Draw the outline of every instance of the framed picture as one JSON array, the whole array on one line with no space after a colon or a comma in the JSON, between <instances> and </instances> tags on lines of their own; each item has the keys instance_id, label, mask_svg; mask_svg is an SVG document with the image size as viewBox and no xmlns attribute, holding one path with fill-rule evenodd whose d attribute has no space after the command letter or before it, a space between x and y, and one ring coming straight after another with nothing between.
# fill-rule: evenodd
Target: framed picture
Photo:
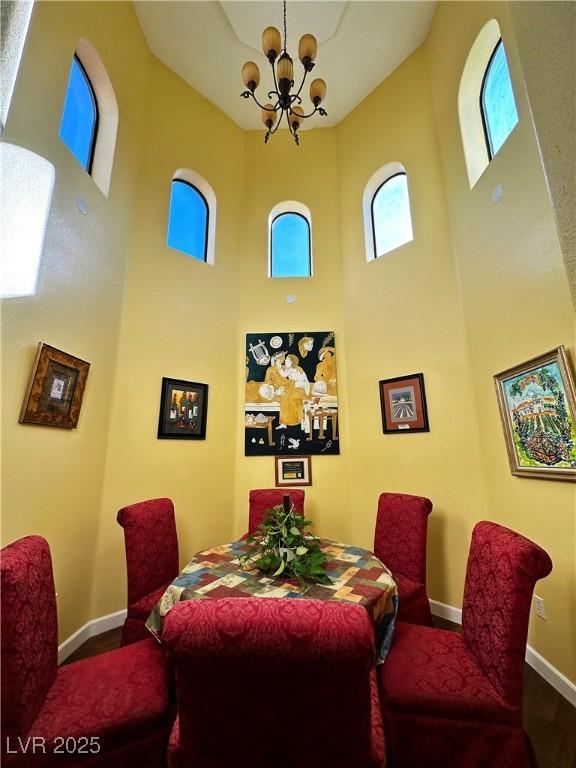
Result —
<instances>
[{"instance_id":1,"label":"framed picture","mask_svg":"<svg viewBox=\"0 0 576 768\"><path fill-rule=\"evenodd\" d=\"M288 456L294 453L304 453L308 455L334 455L340 453L339 414L337 376L337 349L334 331L278 331L247 334L245 351L246 373L244 419L245 456Z\"/></svg>"},{"instance_id":2,"label":"framed picture","mask_svg":"<svg viewBox=\"0 0 576 768\"><path fill-rule=\"evenodd\" d=\"M560 346L549 352L498 374L494 378L495 385L511 471L513 475L537 478L576 480L576 401L574 381L564 347Z\"/></svg>"},{"instance_id":3,"label":"framed picture","mask_svg":"<svg viewBox=\"0 0 576 768\"><path fill-rule=\"evenodd\" d=\"M276 487L281 487L308 486L312 485L311 460L311 456L277 456L275 459L275 483Z\"/></svg>"},{"instance_id":4,"label":"framed picture","mask_svg":"<svg viewBox=\"0 0 576 768\"><path fill-rule=\"evenodd\" d=\"M157 437L161 439L205 439L206 433L208 385L182 380L173 379L164 377L162 381L159 422Z\"/></svg>"},{"instance_id":5,"label":"framed picture","mask_svg":"<svg viewBox=\"0 0 576 768\"><path fill-rule=\"evenodd\" d=\"M59 350L40 341L33 366L31 378L21 410L19 422L66 428L71 429L77 426L89 369L89 363Z\"/></svg>"},{"instance_id":6,"label":"framed picture","mask_svg":"<svg viewBox=\"0 0 576 768\"><path fill-rule=\"evenodd\" d=\"M383 429L383 433L420 432L428 432L429 428L425 393L423 373L415 374L382 380L379 383Z\"/></svg>"}]
</instances>

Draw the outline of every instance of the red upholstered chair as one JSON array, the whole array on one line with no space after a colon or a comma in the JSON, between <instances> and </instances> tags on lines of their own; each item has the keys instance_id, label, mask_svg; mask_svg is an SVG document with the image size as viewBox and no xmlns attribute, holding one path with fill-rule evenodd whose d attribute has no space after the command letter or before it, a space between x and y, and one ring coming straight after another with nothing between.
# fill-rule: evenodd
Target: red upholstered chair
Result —
<instances>
[{"instance_id":1,"label":"red upholstered chair","mask_svg":"<svg viewBox=\"0 0 576 768\"><path fill-rule=\"evenodd\" d=\"M374 628L365 610L358 605L300 599L226 598L200 601L184 601L175 606L166 617L162 640L175 664L179 705L179 719L172 732L167 762L171 768L205 767L236 768L240 765L255 768L352 768L382 768L386 760L374 665L375 655Z\"/></svg>"},{"instance_id":2,"label":"red upholstered chair","mask_svg":"<svg viewBox=\"0 0 576 768\"><path fill-rule=\"evenodd\" d=\"M397 583L399 601L398 620L406 622L431 626L432 622L426 587L426 548L428 516L432 509L432 502L427 498L405 494L382 493L379 498L374 543L374 553L392 572Z\"/></svg>"},{"instance_id":3,"label":"red upholstered chair","mask_svg":"<svg viewBox=\"0 0 576 768\"><path fill-rule=\"evenodd\" d=\"M407 624L397 625L391 650L385 663L378 668L384 721L390 758L396 768L412 768L418 764L427 768L528 768L531 764L531 749L522 727L522 684L529 613L535 581L550 574L552 563L546 552L523 536L491 522L481 522L474 527L468 560L462 614L462 633Z\"/></svg>"},{"instance_id":4,"label":"red upholstered chair","mask_svg":"<svg viewBox=\"0 0 576 768\"><path fill-rule=\"evenodd\" d=\"M251 490L249 494L249 525L248 534L252 534L263 521L264 517L265 511L275 506L282 505L284 496L289 495L294 505L297 514L303 515L304 511L304 500L305 494L304 490L281 488L275 489L259 489Z\"/></svg>"},{"instance_id":5,"label":"red upholstered chair","mask_svg":"<svg viewBox=\"0 0 576 768\"><path fill-rule=\"evenodd\" d=\"M2 766L18 768L44 768L55 766L85 766L89 768L158 768L163 765L171 723L168 714L167 676L161 650L152 639L58 668L57 663L57 617L54 584L49 546L41 536L28 536L1 549L1 593L2 627L1 644ZM55 752L59 747L64 754Z\"/></svg>"},{"instance_id":6,"label":"red upholstered chair","mask_svg":"<svg viewBox=\"0 0 576 768\"><path fill-rule=\"evenodd\" d=\"M158 498L129 505L119 510L116 521L124 528L128 589L128 602L127 615L122 634L122 646L151 636L144 625L148 616L168 585L179 574L179 560L178 545L173 502L167 498Z\"/></svg>"}]
</instances>

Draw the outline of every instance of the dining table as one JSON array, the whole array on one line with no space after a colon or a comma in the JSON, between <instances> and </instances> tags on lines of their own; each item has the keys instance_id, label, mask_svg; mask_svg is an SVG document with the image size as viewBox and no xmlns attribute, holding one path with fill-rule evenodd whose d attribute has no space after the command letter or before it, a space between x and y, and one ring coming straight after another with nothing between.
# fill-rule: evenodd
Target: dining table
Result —
<instances>
[{"instance_id":1,"label":"dining table","mask_svg":"<svg viewBox=\"0 0 576 768\"><path fill-rule=\"evenodd\" d=\"M365 608L374 623L377 664L384 662L391 645L398 605L397 587L390 570L370 551L353 545L324 539L317 540L326 558L325 571L331 581L326 584L303 582L283 576L268 575L243 562L243 558L251 552L252 546L245 538L209 548L195 554L164 592L147 619L146 626L155 638L161 642L164 617L179 602L192 599L243 598L311 599L356 603Z\"/></svg>"}]
</instances>

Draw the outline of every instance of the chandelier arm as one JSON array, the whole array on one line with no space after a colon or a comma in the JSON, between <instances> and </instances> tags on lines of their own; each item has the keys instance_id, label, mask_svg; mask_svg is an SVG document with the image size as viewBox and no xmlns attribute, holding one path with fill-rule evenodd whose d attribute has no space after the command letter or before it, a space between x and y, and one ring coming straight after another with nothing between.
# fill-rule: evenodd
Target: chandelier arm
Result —
<instances>
[{"instance_id":1,"label":"chandelier arm","mask_svg":"<svg viewBox=\"0 0 576 768\"><path fill-rule=\"evenodd\" d=\"M273 135L278 129L282 120L282 115L280 115L280 117L276 123L276 124L273 129L269 131L270 135Z\"/></svg>"},{"instance_id":2,"label":"chandelier arm","mask_svg":"<svg viewBox=\"0 0 576 768\"><path fill-rule=\"evenodd\" d=\"M294 139L296 144L299 145L299 138L297 134L297 131L293 129L290 123L290 121L288 111L286 111L286 115L288 126L290 133Z\"/></svg>"},{"instance_id":3,"label":"chandelier arm","mask_svg":"<svg viewBox=\"0 0 576 768\"><path fill-rule=\"evenodd\" d=\"M295 95L297 97L299 97L300 91L301 93L303 87L306 80L307 74L308 74L308 70L305 69L303 78L299 88Z\"/></svg>"},{"instance_id":4,"label":"chandelier arm","mask_svg":"<svg viewBox=\"0 0 576 768\"><path fill-rule=\"evenodd\" d=\"M302 115L302 118L305 119L309 118L321 110L317 107L315 107L313 111L308 114Z\"/></svg>"},{"instance_id":5,"label":"chandelier arm","mask_svg":"<svg viewBox=\"0 0 576 768\"><path fill-rule=\"evenodd\" d=\"M302 98L296 94L295 94L290 97L291 99L291 106L296 100L300 105L302 102Z\"/></svg>"},{"instance_id":6,"label":"chandelier arm","mask_svg":"<svg viewBox=\"0 0 576 768\"><path fill-rule=\"evenodd\" d=\"M274 65L271 61L271 68L273 73L273 77L275 90L270 93L275 93L278 97L278 99L280 95L280 91L276 77L276 73L275 70Z\"/></svg>"},{"instance_id":7,"label":"chandelier arm","mask_svg":"<svg viewBox=\"0 0 576 768\"><path fill-rule=\"evenodd\" d=\"M292 137L296 143L296 147L300 145L300 138L298 135L298 130L290 125L290 117L286 111L286 119L288 122L288 129L292 135Z\"/></svg>"},{"instance_id":8,"label":"chandelier arm","mask_svg":"<svg viewBox=\"0 0 576 768\"><path fill-rule=\"evenodd\" d=\"M274 110L271 110L267 109L265 105L260 104L260 103L253 93L249 92L247 93L249 93L260 108L266 111L272 112ZM269 97L270 99L270 95L269 93Z\"/></svg>"}]
</instances>

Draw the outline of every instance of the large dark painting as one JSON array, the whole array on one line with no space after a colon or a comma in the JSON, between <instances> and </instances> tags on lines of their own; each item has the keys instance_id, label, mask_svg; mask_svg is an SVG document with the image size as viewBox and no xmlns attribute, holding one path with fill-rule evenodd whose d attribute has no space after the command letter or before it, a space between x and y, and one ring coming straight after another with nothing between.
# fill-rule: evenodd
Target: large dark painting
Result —
<instances>
[{"instance_id":1,"label":"large dark painting","mask_svg":"<svg viewBox=\"0 0 576 768\"><path fill-rule=\"evenodd\" d=\"M245 455L339 454L337 382L335 338L333 332L278 332L271 333L247 334L246 345Z\"/></svg>"}]
</instances>

